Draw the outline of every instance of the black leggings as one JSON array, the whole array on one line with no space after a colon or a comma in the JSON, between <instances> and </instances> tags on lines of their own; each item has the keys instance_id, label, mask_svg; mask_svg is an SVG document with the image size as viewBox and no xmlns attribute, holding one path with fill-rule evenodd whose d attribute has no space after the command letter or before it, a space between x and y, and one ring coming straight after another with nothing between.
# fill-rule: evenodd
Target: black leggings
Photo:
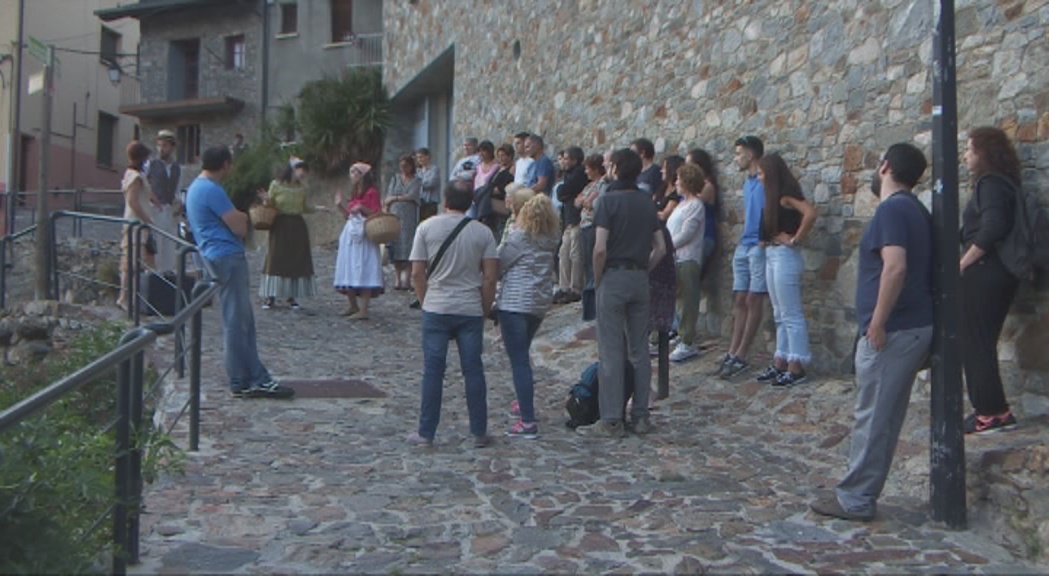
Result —
<instances>
[{"instance_id":1,"label":"black leggings","mask_svg":"<svg viewBox=\"0 0 1049 576\"><path fill-rule=\"evenodd\" d=\"M970 401L976 413L983 416L998 415L1009 410L999 370L997 347L999 336L1020 282L1004 266L996 254L988 254L965 271L960 279L960 294L962 306L959 323L961 348L966 385Z\"/></svg>"}]
</instances>

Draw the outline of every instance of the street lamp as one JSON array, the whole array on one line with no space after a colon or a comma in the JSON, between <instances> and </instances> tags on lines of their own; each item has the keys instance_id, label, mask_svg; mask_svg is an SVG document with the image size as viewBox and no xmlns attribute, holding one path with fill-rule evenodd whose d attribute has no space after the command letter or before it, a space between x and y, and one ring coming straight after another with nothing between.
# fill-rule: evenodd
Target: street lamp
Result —
<instances>
[{"instance_id":1,"label":"street lamp","mask_svg":"<svg viewBox=\"0 0 1049 576\"><path fill-rule=\"evenodd\" d=\"M119 84L123 73L121 68L119 64L115 62L110 62L108 70L108 76L111 83L115 86Z\"/></svg>"}]
</instances>

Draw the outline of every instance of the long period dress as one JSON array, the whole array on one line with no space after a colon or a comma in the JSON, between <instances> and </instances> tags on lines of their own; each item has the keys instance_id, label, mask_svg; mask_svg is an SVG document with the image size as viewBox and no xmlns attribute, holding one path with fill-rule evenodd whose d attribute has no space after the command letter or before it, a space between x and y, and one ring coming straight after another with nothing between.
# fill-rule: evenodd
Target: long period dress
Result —
<instances>
[{"instance_id":1,"label":"long period dress","mask_svg":"<svg viewBox=\"0 0 1049 576\"><path fill-rule=\"evenodd\" d=\"M350 214L347 218L343 231L340 236L334 279L334 287L339 293L378 296L384 292L385 287L382 269L382 261L379 246L368 239L365 232L365 217L358 214ZM378 190L372 187L361 196L350 201L347 211L358 205L362 205L375 212L381 211L381 204Z\"/></svg>"},{"instance_id":2,"label":"long period dress","mask_svg":"<svg viewBox=\"0 0 1049 576\"><path fill-rule=\"evenodd\" d=\"M274 180L269 187L268 199L279 211L269 232L267 255L259 288L259 296L263 298L290 299L313 296L315 292L314 269L308 229L303 214L310 212L306 202L306 189L302 184L286 183Z\"/></svg>"},{"instance_id":3,"label":"long period dress","mask_svg":"<svg viewBox=\"0 0 1049 576\"><path fill-rule=\"evenodd\" d=\"M413 201L403 201L395 202L390 205L389 212L397 216L400 222L401 230L397 240L392 244L391 261L396 262L408 262L412 248L415 232L419 222L419 203L421 191L421 181L414 177L407 181L399 174L392 178L387 189L386 199L396 196L409 196Z\"/></svg>"}]
</instances>

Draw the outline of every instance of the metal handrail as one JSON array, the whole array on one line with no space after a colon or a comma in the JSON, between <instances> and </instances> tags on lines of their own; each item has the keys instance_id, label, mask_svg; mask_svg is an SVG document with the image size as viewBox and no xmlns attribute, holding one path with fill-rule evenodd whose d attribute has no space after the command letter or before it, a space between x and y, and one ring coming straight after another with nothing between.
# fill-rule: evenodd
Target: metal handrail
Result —
<instances>
[{"instance_id":1,"label":"metal handrail","mask_svg":"<svg viewBox=\"0 0 1049 576\"><path fill-rule=\"evenodd\" d=\"M6 286L8 265L7 261L8 247L11 243L36 231L37 225L32 225L19 232L12 234L3 236L0 240L0 310L6 310Z\"/></svg>"},{"instance_id":2,"label":"metal handrail","mask_svg":"<svg viewBox=\"0 0 1049 576\"><path fill-rule=\"evenodd\" d=\"M192 348L190 352L190 397L182 409L190 412L189 451L199 451L202 337L203 309L219 290L217 282L209 280L195 286L191 302L168 322L139 327L126 333L116 348L82 368L0 412L0 433L7 431L76 390L117 368L118 373L115 434L115 474L116 502L107 513L113 516L113 539L112 574L125 574L128 564L138 564L140 523L139 511L143 487L141 465L143 447L132 444L132 432L141 429L144 398L144 352L160 336L173 334L189 322L192 328Z\"/></svg>"}]
</instances>

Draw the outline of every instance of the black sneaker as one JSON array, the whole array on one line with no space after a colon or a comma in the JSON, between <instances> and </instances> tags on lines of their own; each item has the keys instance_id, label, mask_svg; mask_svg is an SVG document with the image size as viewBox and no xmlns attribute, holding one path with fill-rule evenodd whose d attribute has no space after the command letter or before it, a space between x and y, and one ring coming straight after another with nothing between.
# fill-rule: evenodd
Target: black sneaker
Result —
<instances>
[{"instance_id":1,"label":"black sneaker","mask_svg":"<svg viewBox=\"0 0 1049 576\"><path fill-rule=\"evenodd\" d=\"M765 370L757 375L756 380L759 382L774 382L784 373L773 365L769 365Z\"/></svg>"},{"instance_id":2,"label":"black sneaker","mask_svg":"<svg viewBox=\"0 0 1049 576\"><path fill-rule=\"evenodd\" d=\"M252 387L246 391L247 397L254 398L289 399L295 395L294 389L280 385L276 380L270 380L257 386Z\"/></svg>"},{"instance_id":3,"label":"black sneaker","mask_svg":"<svg viewBox=\"0 0 1049 576\"><path fill-rule=\"evenodd\" d=\"M722 371L721 377L727 379L731 378L749 369L749 364L744 360L738 357L733 357L731 361L727 364L725 366Z\"/></svg>"},{"instance_id":4,"label":"black sneaker","mask_svg":"<svg viewBox=\"0 0 1049 576\"><path fill-rule=\"evenodd\" d=\"M241 399L250 397L249 392L249 388L237 388L235 389L231 389L231 396L234 398L239 398Z\"/></svg>"},{"instance_id":5,"label":"black sneaker","mask_svg":"<svg viewBox=\"0 0 1049 576\"><path fill-rule=\"evenodd\" d=\"M806 377L806 373L799 374L795 374L789 371L784 371L772 384L773 387L791 387L799 384L805 381Z\"/></svg>"},{"instance_id":6,"label":"black sneaker","mask_svg":"<svg viewBox=\"0 0 1049 576\"><path fill-rule=\"evenodd\" d=\"M728 366L731 362L734 357L730 354L726 353L722 358L718 364L717 367L712 374L719 377L723 377Z\"/></svg>"}]
</instances>

